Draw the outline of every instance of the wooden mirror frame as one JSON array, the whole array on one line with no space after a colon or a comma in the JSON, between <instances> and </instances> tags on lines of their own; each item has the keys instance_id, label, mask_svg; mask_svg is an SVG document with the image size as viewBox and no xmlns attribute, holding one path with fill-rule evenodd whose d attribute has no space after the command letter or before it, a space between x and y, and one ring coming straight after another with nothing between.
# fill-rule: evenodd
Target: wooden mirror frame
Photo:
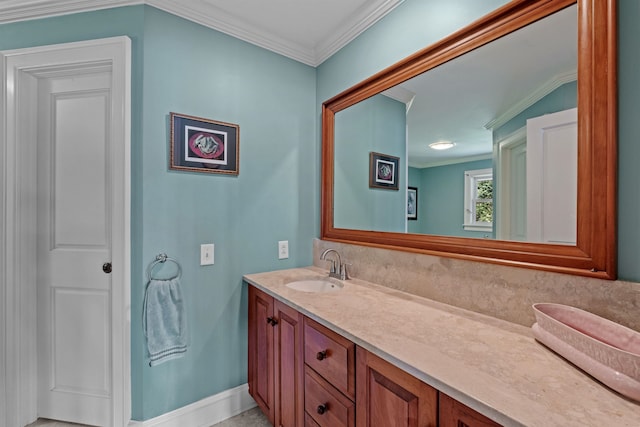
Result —
<instances>
[{"instance_id":1,"label":"wooden mirror frame","mask_svg":"<svg viewBox=\"0 0 640 427\"><path fill-rule=\"evenodd\" d=\"M577 0L514 0L448 37L391 66L323 103L322 116L322 165L321 238L325 240L501 264L608 279L616 279L616 231L617 119L617 72L616 0L578 0L578 143L577 242L576 246L401 233L334 228L334 117L336 113L402 82L573 4Z\"/></svg>"}]
</instances>

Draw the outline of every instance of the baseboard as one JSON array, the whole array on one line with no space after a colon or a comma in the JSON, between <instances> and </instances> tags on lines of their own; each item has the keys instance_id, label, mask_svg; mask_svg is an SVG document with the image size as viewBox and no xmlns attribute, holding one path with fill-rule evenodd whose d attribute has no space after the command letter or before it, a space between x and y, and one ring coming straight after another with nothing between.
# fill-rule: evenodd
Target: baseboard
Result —
<instances>
[{"instance_id":1,"label":"baseboard","mask_svg":"<svg viewBox=\"0 0 640 427\"><path fill-rule=\"evenodd\" d=\"M128 427L209 427L215 424L257 406L255 401L249 396L247 383L242 385L222 392L149 420L143 421L131 421Z\"/></svg>"}]
</instances>

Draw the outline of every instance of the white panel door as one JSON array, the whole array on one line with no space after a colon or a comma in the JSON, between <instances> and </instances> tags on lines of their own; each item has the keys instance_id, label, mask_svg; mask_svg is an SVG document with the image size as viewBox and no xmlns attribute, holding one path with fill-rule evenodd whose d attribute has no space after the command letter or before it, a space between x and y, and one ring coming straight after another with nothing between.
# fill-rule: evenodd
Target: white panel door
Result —
<instances>
[{"instance_id":1,"label":"white panel door","mask_svg":"<svg viewBox=\"0 0 640 427\"><path fill-rule=\"evenodd\" d=\"M37 148L38 176L37 261L38 329L38 417L102 426L110 425L111 397L111 275L103 271L103 264L111 262L111 189L112 175L109 144L111 71L87 73L73 75L55 75L39 79L38 96L38 139Z\"/></svg>"},{"instance_id":2,"label":"white panel door","mask_svg":"<svg viewBox=\"0 0 640 427\"><path fill-rule=\"evenodd\" d=\"M567 110L530 119L527 122L527 241L575 245L577 228L577 108Z\"/></svg>"}]
</instances>

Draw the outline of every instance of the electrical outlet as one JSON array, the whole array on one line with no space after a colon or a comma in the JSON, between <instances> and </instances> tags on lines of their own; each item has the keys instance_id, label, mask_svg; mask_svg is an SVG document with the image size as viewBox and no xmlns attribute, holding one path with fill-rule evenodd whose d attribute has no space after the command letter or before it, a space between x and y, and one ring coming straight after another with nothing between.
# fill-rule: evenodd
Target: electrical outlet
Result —
<instances>
[{"instance_id":1,"label":"electrical outlet","mask_svg":"<svg viewBox=\"0 0 640 427\"><path fill-rule=\"evenodd\" d=\"M281 259L285 259L289 258L289 252L288 241L279 241L278 244L278 258Z\"/></svg>"},{"instance_id":2,"label":"electrical outlet","mask_svg":"<svg viewBox=\"0 0 640 427\"><path fill-rule=\"evenodd\" d=\"M201 254L200 263L201 266L208 265L213 265L214 263L214 244L202 244L201 249L200 256Z\"/></svg>"}]
</instances>

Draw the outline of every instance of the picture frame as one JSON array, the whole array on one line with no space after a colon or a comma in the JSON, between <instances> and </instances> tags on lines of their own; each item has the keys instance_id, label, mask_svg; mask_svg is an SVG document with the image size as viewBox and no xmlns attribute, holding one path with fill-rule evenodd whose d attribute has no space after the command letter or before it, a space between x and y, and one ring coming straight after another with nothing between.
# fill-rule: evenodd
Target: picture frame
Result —
<instances>
[{"instance_id":1,"label":"picture frame","mask_svg":"<svg viewBox=\"0 0 640 427\"><path fill-rule=\"evenodd\" d=\"M418 187L408 187L407 192L407 220L417 220L418 216Z\"/></svg>"},{"instance_id":2,"label":"picture frame","mask_svg":"<svg viewBox=\"0 0 640 427\"><path fill-rule=\"evenodd\" d=\"M392 190L398 190L399 168L399 157L392 156L374 152L370 152L369 175L369 188L378 188Z\"/></svg>"},{"instance_id":3,"label":"picture frame","mask_svg":"<svg viewBox=\"0 0 640 427\"><path fill-rule=\"evenodd\" d=\"M171 112L170 117L170 169L176 170L217 174L239 175L239 125Z\"/></svg>"}]
</instances>

